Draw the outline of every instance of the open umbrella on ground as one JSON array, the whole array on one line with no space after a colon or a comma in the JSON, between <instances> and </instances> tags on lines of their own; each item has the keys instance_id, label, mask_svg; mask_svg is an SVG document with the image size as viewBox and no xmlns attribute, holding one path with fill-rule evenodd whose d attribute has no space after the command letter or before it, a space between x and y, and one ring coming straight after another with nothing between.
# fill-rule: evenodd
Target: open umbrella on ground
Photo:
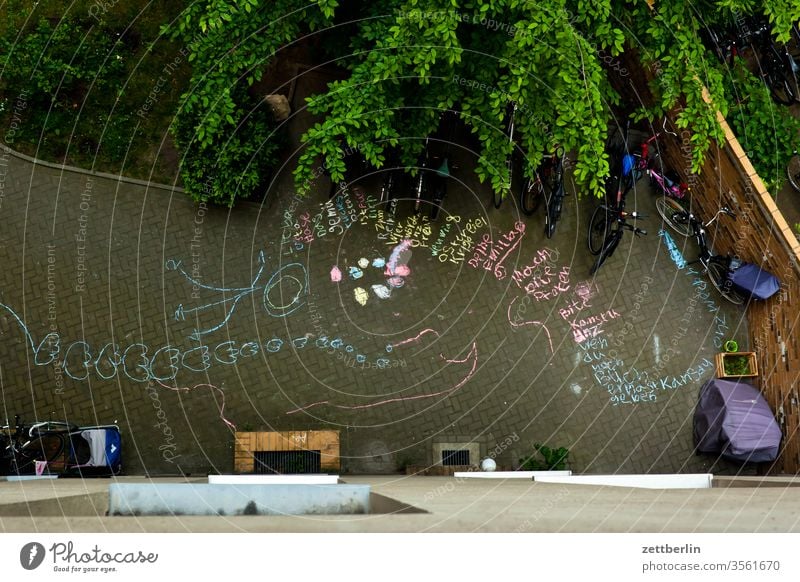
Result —
<instances>
[{"instance_id":1,"label":"open umbrella on ground","mask_svg":"<svg viewBox=\"0 0 800 582\"><path fill-rule=\"evenodd\" d=\"M778 454L782 433L768 404L760 392L750 384L718 379L711 379L702 386L694 417L694 434L695 444L698 452L720 454L727 458L740 461L761 462L775 461Z\"/></svg>"}]
</instances>

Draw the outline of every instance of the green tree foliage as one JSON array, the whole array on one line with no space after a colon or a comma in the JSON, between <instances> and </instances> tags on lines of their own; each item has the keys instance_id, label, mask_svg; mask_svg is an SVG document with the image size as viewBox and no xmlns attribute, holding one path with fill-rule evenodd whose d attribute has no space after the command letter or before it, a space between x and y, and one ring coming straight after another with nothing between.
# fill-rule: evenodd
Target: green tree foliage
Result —
<instances>
[{"instance_id":1,"label":"green tree foliage","mask_svg":"<svg viewBox=\"0 0 800 582\"><path fill-rule=\"evenodd\" d=\"M800 148L800 119L794 117L786 107L775 104L768 89L761 79L754 76L738 59L729 77L725 81L726 94L731 102L727 118L750 160L769 191L776 194L786 180L786 169L794 150Z\"/></svg>"},{"instance_id":2,"label":"green tree foliage","mask_svg":"<svg viewBox=\"0 0 800 582\"><path fill-rule=\"evenodd\" d=\"M189 90L183 95L173 126L173 134L182 156L181 171L184 186L193 198L232 205L237 197L248 197L269 176L282 142L282 133L273 121L270 110L259 98L248 91L281 47L295 40L304 32L327 22L325 14L331 14L335 3L323 2L312 6L292 0L209 0L190 4L176 22L165 27L164 32L174 39L182 41L189 52L192 74Z\"/></svg>"},{"instance_id":3,"label":"green tree foliage","mask_svg":"<svg viewBox=\"0 0 800 582\"><path fill-rule=\"evenodd\" d=\"M337 182L344 177L343 147L357 149L374 168L385 165L389 148L397 148L404 164L413 166L423 145L422 138L436 129L442 109L455 109L480 144L476 174L498 192L509 182L505 161L512 148L501 129L508 102L517 103L517 146L528 161L528 173L558 144L577 155L575 177L583 192L601 195L609 167L604 145L620 87L635 87L620 56L641 60L652 76L653 101L636 112L640 118L678 110L678 126L693 130L693 171L698 172L711 140L722 137L714 112L726 109L721 67L707 58L698 33L704 25L756 10L770 19L778 37L787 37L791 22L800 18L800 6L795 0L719 0L715 1L667 0L377 0L370 2L319 0L309 5L291 0L208 0L190 5L170 34L192 45L193 71L192 88L185 94L174 132L185 157L183 179L193 196L231 203L254 188L275 150L275 134L265 112L244 89L261 76L269 60L280 48L308 32L325 29L324 42L333 60L350 71L346 79L330 83L327 92L309 98L308 107L320 119L306 133L294 180L300 192L307 190L322 163Z\"/></svg>"}]
</instances>

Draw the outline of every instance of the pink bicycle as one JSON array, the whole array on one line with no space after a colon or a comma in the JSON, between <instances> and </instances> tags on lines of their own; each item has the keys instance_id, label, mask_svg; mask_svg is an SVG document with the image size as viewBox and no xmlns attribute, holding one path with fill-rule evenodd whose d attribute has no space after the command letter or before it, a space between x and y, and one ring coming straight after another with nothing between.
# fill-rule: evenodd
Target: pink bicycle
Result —
<instances>
[{"instance_id":1,"label":"pink bicycle","mask_svg":"<svg viewBox=\"0 0 800 582\"><path fill-rule=\"evenodd\" d=\"M674 199L681 200L685 199L690 189L673 170L664 170L660 163L660 156L658 151L651 158L649 150L650 144L662 135L667 134L678 137L676 133L669 131L666 127L666 116L662 126L662 131L656 133L647 140L641 144L632 172L634 181L636 181L645 173L649 176L651 185L657 188L660 194Z\"/></svg>"}]
</instances>

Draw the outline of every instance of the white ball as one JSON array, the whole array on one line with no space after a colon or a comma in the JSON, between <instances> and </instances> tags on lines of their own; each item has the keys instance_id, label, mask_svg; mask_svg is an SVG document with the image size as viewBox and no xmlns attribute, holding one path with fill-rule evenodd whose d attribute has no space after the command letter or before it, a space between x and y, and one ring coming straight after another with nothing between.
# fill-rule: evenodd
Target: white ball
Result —
<instances>
[{"instance_id":1,"label":"white ball","mask_svg":"<svg viewBox=\"0 0 800 582\"><path fill-rule=\"evenodd\" d=\"M483 459L480 466L482 471L491 472L495 471L497 467L496 463L493 459L486 457L488 458Z\"/></svg>"}]
</instances>

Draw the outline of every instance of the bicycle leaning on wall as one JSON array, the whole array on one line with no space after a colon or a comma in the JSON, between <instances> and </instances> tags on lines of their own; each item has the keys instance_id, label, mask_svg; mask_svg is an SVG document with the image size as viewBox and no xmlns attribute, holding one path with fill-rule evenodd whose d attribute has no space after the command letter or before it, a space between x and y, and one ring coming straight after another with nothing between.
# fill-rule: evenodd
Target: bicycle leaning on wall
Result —
<instances>
[{"instance_id":1,"label":"bicycle leaning on wall","mask_svg":"<svg viewBox=\"0 0 800 582\"><path fill-rule=\"evenodd\" d=\"M661 205L657 203L657 210L666 223L679 234L686 236L693 234L700 249L699 257L690 263L701 263L711 282L724 298L734 304L741 305L751 297L764 300L775 294L780 288L780 284L776 277L753 264L744 262L737 257L726 255L714 254L709 246L706 234L709 227L723 214L735 219L737 215L724 205L706 224L672 198L660 198Z\"/></svg>"}]
</instances>

